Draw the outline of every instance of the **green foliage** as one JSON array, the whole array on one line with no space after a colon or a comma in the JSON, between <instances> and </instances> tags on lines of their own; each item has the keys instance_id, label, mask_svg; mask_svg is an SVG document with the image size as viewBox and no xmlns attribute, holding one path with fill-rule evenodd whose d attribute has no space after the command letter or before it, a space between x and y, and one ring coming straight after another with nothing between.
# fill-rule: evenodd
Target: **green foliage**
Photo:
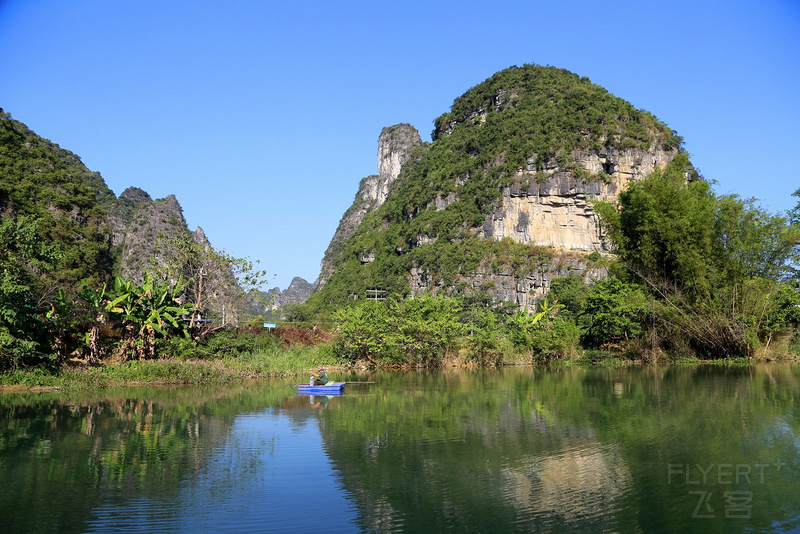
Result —
<instances>
[{"instance_id":1,"label":"green foliage","mask_svg":"<svg viewBox=\"0 0 800 534\"><path fill-rule=\"evenodd\" d=\"M381 251L374 262L363 265L355 258L357 249L372 250L365 245L360 245L358 240L348 242L346 248L352 256L345 268L335 272L321 291L314 292L308 302L294 310L293 320L307 319L316 315L323 315L334 309L354 303L353 297L364 298L366 286L385 286L389 294L407 296L410 292L407 277L412 268L424 273L429 289L440 289L449 296L464 296L473 292L472 288L459 287L458 281L466 276L473 275L479 270L488 274L501 272L523 277L548 267L553 257L552 248L518 243L508 238L500 240L482 239L472 237L453 243L436 243L419 245L406 253L391 252L389 242L375 242Z\"/></svg>"},{"instance_id":2,"label":"green foliage","mask_svg":"<svg viewBox=\"0 0 800 534\"><path fill-rule=\"evenodd\" d=\"M40 351L47 349L40 346L36 335L41 329L41 322L37 320L38 311L36 297L41 290L41 275L50 271L58 261L59 255L55 246L51 243L39 239L42 221L32 216L22 216L16 217L2 216L0 220L0 368L15 367L20 364L32 362L31 358L41 355Z\"/></svg>"},{"instance_id":3,"label":"green foliage","mask_svg":"<svg viewBox=\"0 0 800 534\"><path fill-rule=\"evenodd\" d=\"M141 286L136 285L132 282L119 277L115 278L115 294L106 305L105 310L112 318L120 321L123 333L123 342L118 351L123 360L133 357L140 359L155 357L155 341L156 335L167 337L173 329L188 337L187 325L181 318L192 313L191 304L182 304L178 301L185 290L181 278L176 283L156 282L149 274Z\"/></svg>"},{"instance_id":4,"label":"green foliage","mask_svg":"<svg viewBox=\"0 0 800 534\"><path fill-rule=\"evenodd\" d=\"M69 294L76 287L80 279L96 279L109 271L107 232L104 205L112 201L113 195L99 175L88 170L75 155L37 136L21 124L3 112L0 116L0 210L5 218L11 213L18 217L29 216L41 221L36 227L36 238L59 248L60 253L53 269L39 273L42 285L65 288Z\"/></svg>"},{"instance_id":5,"label":"green foliage","mask_svg":"<svg viewBox=\"0 0 800 534\"><path fill-rule=\"evenodd\" d=\"M580 335L580 330L571 313L562 313L564 307L555 300L551 302L549 294L547 299L539 303L537 312L529 315L526 309L519 311L510 318L507 325L509 339L518 350L529 354L533 361L544 362L549 362L554 359L560 359L574 356L578 350Z\"/></svg>"},{"instance_id":6,"label":"green foliage","mask_svg":"<svg viewBox=\"0 0 800 534\"><path fill-rule=\"evenodd\" d=\"M535 331L540 321L549 313L546 309L533 314L529 315L527 309L517 311L508 321L509 333L510 341L519 349L525 349L531 347L535 335ZM544 306L549 308L546 302Z\"/></svg>"},{"instance_id":7,"label":"green foliage","mask_svg":"<svg viewBox=\"0 0 800 534\"><path fill-rule=\"evenodd\" d=\"M470 360L482 365L494 365L502 363L507 352L505 345L506 334L500 317L497 312L491 309L482 308L470 315L469 334L466 340L466 346Z\"/></svg>"},{"instance_id":8,"label":"green foliage","mask_svg":"<svg viewBox=\"0 0 800 534\"><path fill-rule=\"evenodd\" d=\"M784 286L795 274L800 226L792 214L773 215L756 206L753 200L742 200L735 196L716 196L705 181L686 181L687 161L684 155L678 155L666 169L636 183L620 195L619 211L609 204L597 206L604 224L618 252L627 266L644 284L653 300L653 309L660 333L673 348L691 350L710 358L748 356L768 342L776 331L794 328L791 314L785 314L788 291Z\"/></svg>"},{"instance_id":9,"label":"green foliage","mask_svg":"<svg viewBox=\"0 0 800 534\"><path fill-rule=\"evenodd\" d=\"M547 296L562 306L562 313L569 312L576 316L582 312L582 304L586 299L588 288L582 277L575 275L565 277L552 279L550 283L550 290Z\"/></svg>"},{"instance_id":10,"label":"green foliage","mask_svg":"<svg viewBox=\"0 0 800 534\"><path fill-rule=\"evenodd\" d=\"M151 258L146 272L156 278L168 280L184 280L182 300L192 306L189 322L190 331L201 335L205 330L195 328L197 320L202 313L205 318L225 326L233 318L243 322L248 318L252 302L260 295L259 291L266 280L266 271L258 269L258 261L253 262L246 258L236 258L205 243L198 242L189 232L179 230L167 236L162 233L157 236L158 249L170 251L166 258ZM214 309L226 308L229 312L226 316L211 311L212 304ZM263 310L263 305L255 307Z\"/></svg>"},{"instance_id":11,"label":"green foliage","mask_svg":"<svg viewBox=\"0 0 800 534\"><path fill-rule=\"evenodd\" d=\"M391 330L389 308L382 302L368 301L356 306L343 308L334 313L332 318L339 323L338 331L339 335L336 340L336 351L346 359L354 360L362 358L374 363L394 360L397 348L392 344L394 337Z\"/></svg>"},{"instance_id":12,"label":"green foliage","mask_svg":"<svg viewBox=\"0 0 800 534\"><path fill-rule=\"evenodd\" d=\"M175 337L165 338L159 347L159 354L163 354L171 357L183 359L211 359L229 357L238 357L252 353L275 350L279 345L276 337L264 331L242 330L228 328L215 332L196 341L182 337Z\"/></svg>"},{"instance_id":13,"label":"green foliage","mask_svg":"<svg viewBox=\"0 0 800 534\"><path fill-rule=\"evenodd\" d=\"M458 304L452 299L430 296L400 301L367 301L355 306L340 309L332 315L339 324L336 346L337 353L348 359L365 359L373 363L394 364L436 364L464 331L464 327L458 319L460 310Z\"/></svg>"},{"instance_id":14,"label":"green foliage","mask_svg":"<svg viewBox=\"0 0 800 534\"><path fill-rule=\"evenodd\" d=\"M50 343L56 359L59 363L66 361L70 351L70 338L77 321L73 316L74 302L67 299L66 295L63 290L59 288L56 293L56 297L51 306L50 310L46 312L44 322L46 331L50 337Z\"/></svg>"},{"instance_id":15,"label":"green foliage","mask_svg":"<svg viewBox=\"0 0 800 534\"><path fill-rule=\"evenodd\" d=\"M533 360L537 362L550 362L554 360L575 358L580 352L581 330L573 318L568 315L559 314L545 322L539 324L539 328L534 330L529 347L532 353Z\"/></svg>"},{"instance_id":16,"label":"green foliage","mask_svg":"<svg viewBox=\"0 0 800 534\"><path fill-rule=\"evenodd\" d=\"M458 320L460 307L454 299L426 295L398 302L389 300L392 323L399 352L404 363L429 364L439 362L447 350L453 347L456 341L463 332L465 327Z\"/></svg>"},{"instance_id":17,"label":"green foliage","mask_svg":"<svg viewBox=\"0 0 800 534\"><path fill-rule=\"evenodd\" d=\"M595 346L601 346L629 340L638 336L642 333L642 323L648 311L648 304L645 294L639 286L623 282L617 278L611 278L593 284L581 306L584 313L591 317L590 326L586 335L590 343Z\"/></svg>"}]
</instances>

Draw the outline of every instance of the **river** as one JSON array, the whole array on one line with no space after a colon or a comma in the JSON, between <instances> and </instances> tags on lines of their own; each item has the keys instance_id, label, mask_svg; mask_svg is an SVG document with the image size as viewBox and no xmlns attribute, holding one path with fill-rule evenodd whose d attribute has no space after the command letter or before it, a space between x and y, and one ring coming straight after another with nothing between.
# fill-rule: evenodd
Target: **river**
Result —
<instances>
[{"instance_id":1,"label":"river","mask_svg":"<svg viewBox=\"0 0 800 534\"><path fill-rule=\"evenodd\" d=\"M286 380L205 387L143 387L112 391L0 394L0 532L582 532L765 532L800 531L800 365L769 364L749 367L697 366L544 369L527 367L336 375L331 378L375 383L348 385L341 397L300 397Z\"/></svg>"}]
</instances>

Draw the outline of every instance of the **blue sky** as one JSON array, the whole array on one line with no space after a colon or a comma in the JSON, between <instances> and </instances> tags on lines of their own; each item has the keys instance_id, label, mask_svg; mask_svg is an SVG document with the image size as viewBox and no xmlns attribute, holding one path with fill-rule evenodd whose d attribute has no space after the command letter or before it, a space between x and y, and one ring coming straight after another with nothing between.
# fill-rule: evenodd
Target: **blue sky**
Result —
<instances>
[{"instance_id":1,"label":"blue sky","mask_svg":"<svg viewBox=\"0 0 800 534\"><path fill-rule=\"evenodd\" d=\"M570 69L658 117L684 137L686 148L705 177L716 181L715 192L759 198L770 211L790 209L796 201L790 196L800 185L800 4L797 0L632 2L473 1L335 2L84 0L77 2L34 0L0 0L0 106L39 134L78 154L117 194L134 184L157 198L175 193L191 228L202 225L213 245L236 256L256 259L274 276L269 285L285 288L295 275L314 281L323 254L344 211L350 206L361 178L377 172L377 139L382 127L408 121L429 141L434 120L462 93L507 66L534 63Z\"/></svg>"}]
</instances>

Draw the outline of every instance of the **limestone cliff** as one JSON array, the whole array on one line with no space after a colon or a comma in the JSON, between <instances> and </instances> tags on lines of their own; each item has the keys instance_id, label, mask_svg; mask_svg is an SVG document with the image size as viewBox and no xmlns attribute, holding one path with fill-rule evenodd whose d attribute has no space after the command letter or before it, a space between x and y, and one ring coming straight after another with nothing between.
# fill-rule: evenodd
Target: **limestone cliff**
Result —
<instances>
[{"instance_id":1,"label":"limestone cliff","mask_svg":"<svg viewBox=\"0 0 800 534\"><path fill-rule=\"evenodd\" d=\"M378 174L365 177L361 181L352 206L345 212L323 257L320 275L317 284L318 288L324 286L334 267L331 263L331 259L336 256L343 242L351 236L359 226L365 215L379 208L384 202L389 194L391 186L398 178L403 164L410 158L413 150L422 144L418 131L413 126L404 123L384 128L379 136L378 145Z\"/></svg>"},{"instance_id":2,"label":"limestone cliff","mask_svg":"<svg viewBox=\"0 0 800 534\"><path fill-rule=\"evenodd\" d=\"M180 234L189 231L180 205L173 194L162 199L154 200L143 190L131 187L125 190L119 197L120 208L111 212L112 228L112 244L117 247L118 261L116 266L118 275L139 282L143 279L144 271L154 263L162 264L168 261L170 253L165 244Z\"/></svg>"},{"instance_id":3,"label":"limestone cliff","mask_svg":"<svg viewBox=\"0 0 800 534\"><path fill-rule=\"evenodd\" d=\"M140 283L146 272L162 273L174 280L181 276L186 280L192 281L187 291L187 298L199 304L200 310L205 318L214 320L216 324L236 322L240 313L241 300L236 280L227 262L216 253L201 227L190 232L177 198L172 194L162 199L153 200L148 193L138 187L130 187L122 193L109 211L112 228L111 242L116 274Z\"/></svg>"},{"instance_id":4,"label":"limestone cliff","mask_svg":"<svg viewBox=\"0 0 800 534\"><path fill-rule=\"evenodd\" d=\"M482 229L482 237L499 239L507 236L519 242L570 250L593 251L605 251L605 244L600 232L598 218L592 207L592 202L615 199L631 182L648 175L656 168L662 169L677 155L677 148L665 149L657 145L644 149L610 149L603 153L590 153L584 150L573 151L568 169L564 169L555 164L536 171L532 161L525 169L519 169L513 176L512 184L502 189L502 201L491 214L487 214ZM590 179L580 178L575 174L592 177Z\"/></svg>"}]
</instances>

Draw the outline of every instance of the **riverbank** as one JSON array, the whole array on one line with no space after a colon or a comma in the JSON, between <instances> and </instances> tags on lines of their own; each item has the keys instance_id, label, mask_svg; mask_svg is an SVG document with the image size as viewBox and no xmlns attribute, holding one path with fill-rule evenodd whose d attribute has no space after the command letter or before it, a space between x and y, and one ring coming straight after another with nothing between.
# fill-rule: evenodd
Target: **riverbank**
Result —
<instances>
[{"instance_id":1,"label":"riverbank","mask_svg":"<svg viewBox=\"0 0 800 534\"><path fill-rule=\"evenodd\" d=\"M211 359L196 358L192 359L164 358L89 366L74 362L61 368L40 368L20 369L0 374L0 393L28 390L77 389L92 389L144 385L189 384L223 384L278 377L291 377L305 375L309 369L320 366L339 367L343 362L333 356L329 350L322 350L318 347L295 347L224 356Z\"/></svg>"},{"instance_id":2,"label":"riverbank","mask_svg":"<svg viewBox=\"0 0 800 534\"><path fill-rule=\"evenodd\" d=\"M0 394L30 391L83 390L150 385L228 384L279 377L305 379L308 369L323 366L334 372L377 368L368 361L353 362L338 358L325 345L311 347L295 347L227 356L211 359L188 359L166 358L89 366L76 363L59 368L43 368L21 369L0 374ZM521 356L515 360L505 361L498 366L603 367L618 367L660 365L714 365L739 367L771 362L799 362L800 358L793 356L778 359L740 358L705 360L691 357L663 358L657 362L626 358L610 353L599 354L588 352L581 357L574 359L553 360L547 363L535 362ZM496 366L483 364L455 357L445 359L440 367L452 368L456 367L475 368ZM387 369L419 369L412 366L386 366Z\"/></svg>"}]
</instances>

